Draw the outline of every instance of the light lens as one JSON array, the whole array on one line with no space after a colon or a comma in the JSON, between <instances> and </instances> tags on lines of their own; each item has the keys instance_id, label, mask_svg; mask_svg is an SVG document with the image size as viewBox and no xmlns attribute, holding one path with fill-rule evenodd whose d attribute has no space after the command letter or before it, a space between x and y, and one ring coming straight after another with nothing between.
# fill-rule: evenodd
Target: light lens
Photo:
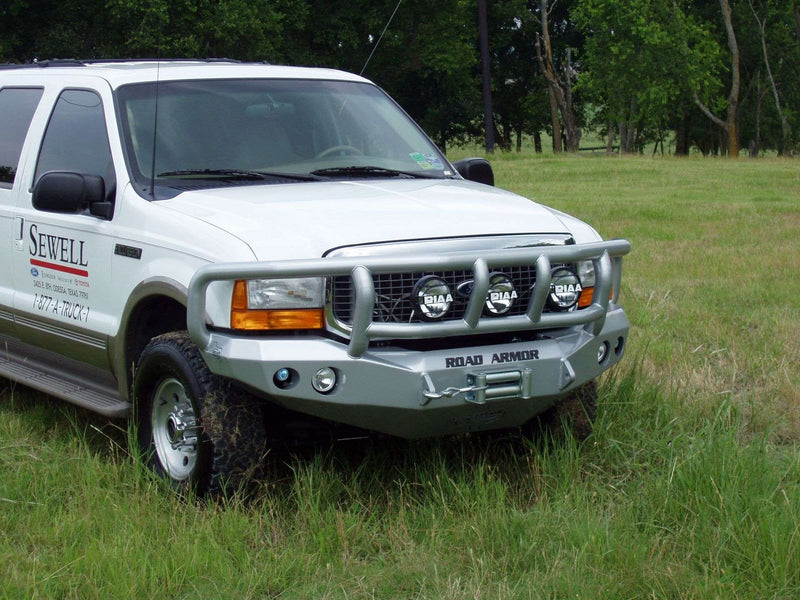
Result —
<instances>
[{"instance_id":1,"label":"light lens","mask_svg":"<svg viewBox=\"0 0 800 600\"><path fill-rule=\"evenodd\" d=\"M324 328L324 314L322 298L324 286L322 278L308 278L304 279L235 281L231 304L231 328L242 330L286 330L319 329Z\"/></svg>"},{"instance_id":2,"label":"light lens","mask_svg":"<svg viewBox=\"0 0 800 600\"><path fill-rule=\"evenodd\" d=\"M445 316L453 302L453 296L449 287L443 279L430 275L422 278L415 285L412 291L412 300L415 304L419 315L423 320L430 321L434 321L442 318Z\"/></svg>"},{"instance_id":3,"label":"light lens","mask_svg":"<svg viewBox=\"0 0 800 600\"><path fill-rule=\"evenodd\" d=\"M604 342L599 346L597 356L599 365L603 363L608 355L609 351L609 344L606 342Z\"/></svg>"},{"instance_id":4,"label":"light lens","mask_svg":"<svg viewBox=\"0 0 800 600\"><path fill-rule=\"evenodd\" d=\"M547 301L551 310L560 311L569 311L577 305L582 294L583 289L579 278L571 269L560 267L553 270L549 294Z\"/></svg>"},{"instance_id":5,"label":"light lens","mask_svg":"<svg viewBox=\"0 0 800 600\"><path fill-rule=\"evenodd\" d=\"M247 281L247 308L252 310L267 309L271 310L278 309L292 309L321 308L323 304L324 285L322 278L296 278L294 279L264 279Z\"/></svg>"},{"instance_id":6,"label":"light lens","mask_svg":"<svg viewBox=\"0 0 800 600\"><path fill-rule=\"evenodd\" d=\"M580 278L581 283L584 288L590 288L595 286L595 270L592 261L583 261L576 264L578 277Z\"/></svg>"},{"instance_id":7,"label":"light lens","mask_svg":"<svg viewBox=\"0 0 800 600\"><path fill-rule=\"evenodd\" d=\"M335 370L329 367L324 367L326 368L319 369L312 378L312 387L318 392L322 394L326 394L333 390L336 384L337 379Z\"/></svg>"}]
</instances>

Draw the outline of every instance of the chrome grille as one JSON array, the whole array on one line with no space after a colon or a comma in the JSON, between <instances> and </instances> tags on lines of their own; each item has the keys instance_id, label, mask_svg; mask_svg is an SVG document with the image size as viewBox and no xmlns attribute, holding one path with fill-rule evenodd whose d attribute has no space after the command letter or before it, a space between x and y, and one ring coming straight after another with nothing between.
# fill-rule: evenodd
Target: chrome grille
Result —
<instances>
[{"instance_id":1,"label":"chrome grille","mask_svg":"<svg viewBox=\"0 0 800 600\"><path fill-rule=\"evenodd\" d=\"M459 284L473 278L472 272L467 270L443 272L373 273L373 280L375 288L376 302L372 317L374 322L395 323L407 323L422 322L415 312L412 300L412 291L417 281L428 274L444 279L453 294L453 302L446 317L442 321L450 321L462 319L469 300L468 295L459 294L456 290ZM519 297L504 316L524 315L535 280L535 267L531 266L491 268L492 272L503 273L512 279ZM332 312L337 320L348 325L352 323L354 296L350 277L333 277L331 285Z\"/></svg>"}]
</instances>

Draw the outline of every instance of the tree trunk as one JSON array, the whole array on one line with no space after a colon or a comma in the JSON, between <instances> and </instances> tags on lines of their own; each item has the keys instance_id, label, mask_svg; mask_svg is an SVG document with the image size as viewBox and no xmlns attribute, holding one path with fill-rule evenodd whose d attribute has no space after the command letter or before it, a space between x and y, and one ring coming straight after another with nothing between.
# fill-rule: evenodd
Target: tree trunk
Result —
<instances>
[{"instance_id":1,"label":"tree trunk","mask_svg":"<svg viewBox=\"0 0 800 600\"><path fill-rule=\"evenodd\" d=\"M715 124L724 130L726 134L725 144L728 154L731 158L737 158L739 154L738 129L737 125L739 93L740 89L740 55L732 23L731 10L728 0L719 0L726 31L729 49L731 53L731 71L732 81L728 99L728 105L724 121L710 111L700 99L695 89L693 93L695 103L706 116Z\"/></svg>"},{"instance_id":2,"label":"tree trunk","mask_svg":"<svg viewBox=\"0 0 800 600\"><path fill-rule=\"evenodd\" d=\"M537 131L533 133L534 141L534 149L537 154L541 154L543 150L542 147L542 143L541 132Z\"/></svg>"},{"instance_id":3,"label":"tree trunk","mask_svg":"<svg viewBox=\"0 0 800 600\"><path fill-rule=\"evenodd\" d=\"M764 62L770 84L773 94L777 111L781 121L781 141L778 148L778 155L785 155L789 130L789 124L787 116L782 108L779 94L771 69L766 42L766 16L762 21L759 17L753 5L752 0L748 0L752 11L759 26ZM793 8L796 12L798 7L794 4ZM759 94L760 92L760 76L759 78ZM761 100L759 96L759 110ZM794 17L798 18L797 12Z\"/></svg>"},{"instance_id":4,"label":"tree trunk","mask_svg":"<svg viewBox=\"0 0 800 600\"><path fill-rule=\"evenodd\" d=\"M754 147L751 151L751 156L756 157L759 153L761 142L761 126L762 104L762 97L760 73L759 71L757 82L756 120L756 136L754 142Z\"/></svg>"},{"instance_id":5,"label":"tree trunk","mask_svg":"<svg viewBox=\"0 0 800 600\"><path fill-rule=\"evenodd\" d=\"M608 132L606 150L606 154L614 154L614 138L615 132L614 125L613 121L608 121Z\"/></svg>"},{"instance_id":6,"label":"tree trunk","mask_svg":"<svg viewBox=\"0 0 800 600\"><path fill-rule=\"evenodd\" d=\"M726 129L728 136L728 153L731 158L737 158L739 154L738 130L737 125L739 92L740 88L740 54L732 23L731 9L728 0L720 0L728 41L728 45L731 53L731 69L732 81L727 112Z\"/></svg>"},{"instance_id":7,"label":"tree trunk","mask_svg":"<svg viewBox=\"0 0 800 600\"><path fill-rule=\"evenodd\" d=\"M800 41L800 7L796 1L794 1L792 6L796 29L797 37Z\"/></svg>"},{"instance_id":8,"label":"tree trunk","mask_svg":"<svg viewBox=\"0 0 800 600\"><path fill-rule=\"evenodd\" d=\"M562 136L560 120L558 110L558 104L552 89L548 87L548 91L550 106L552 129L552 144L554 153L560 153L563 151L562 142Z\"/></svg>"},{"instance_id":9,"label":"tree trunk","mask_svg":"<svg viewBox=\"0 0 800 600\"><path fill-rule=\"evenodd\" d=\"M485 146L488 154L494 152L494 131L495 129L493 117L491 86L490 61L489 53L487 15L486 0L478 0L479 16L479 32L481 55L481 65L484 112Z\"/></svg>"},{"instance_id":10,"label":"tree trunk","mask_svg":"<svg viewBox=\"0 0 800 600\"><path fill-rule=\"evenodd\" d=\"M539 0L542 34L537 34L536 51L540 69L548 84L554 128L553 135L555 152L560 151L556 149L556 124L557 116L554 112L554 105L560 111L564 134L566 139L566 149L571 152L578 152L581 134L577 121L572 102L571 83L571 67L569 55L563 75L559 73L554 64L548 21L547 0Z\"/></svg>"},{"instance_id":11,"label":"tree trunk","mask_svg":"<svg viewBox=\"0 0 800 600\"><path fill-rule=\"evenodd\" d=\"M676 145L675 152L676 156L688 156L690 147L688 128L688 118L684 114L680 119L675 133Z\"/></svg>"},{"instance_id":12,"label":"tree trunk","mask_svg":"<svg viewBox=\"0 0 800 600\"><path fill-rule=\"evenodd\" d=\"M636 122L636 116L638 108L638 104L635 97L631 100L629 118L629 123L627 129L626 152L633 153L636 149L636 135L637 131Z\"/></svg>"}]
</instances>

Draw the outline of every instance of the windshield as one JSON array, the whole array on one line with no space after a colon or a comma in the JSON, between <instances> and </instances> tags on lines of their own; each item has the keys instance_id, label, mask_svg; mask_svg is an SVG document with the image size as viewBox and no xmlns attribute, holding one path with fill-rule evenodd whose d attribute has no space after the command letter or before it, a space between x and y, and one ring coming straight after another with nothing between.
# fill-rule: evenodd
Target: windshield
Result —
<instances>
[{"instance_id":1,"label":"windshield","mask_svg":"<svg viewBox=\"0 0 800 600\"><path fill-rule=\"evenodd\" d=\"M141 191L149 195L155 165L155 198L173 196L180 190L230 185L317 180L389 177L450 177L449 165L427 137L388 96L375 86L367 83L320 80L256 79L252 80L201 80L124 85L117 91L124 140L133 181Z\"/></svg>"}]
</instances>

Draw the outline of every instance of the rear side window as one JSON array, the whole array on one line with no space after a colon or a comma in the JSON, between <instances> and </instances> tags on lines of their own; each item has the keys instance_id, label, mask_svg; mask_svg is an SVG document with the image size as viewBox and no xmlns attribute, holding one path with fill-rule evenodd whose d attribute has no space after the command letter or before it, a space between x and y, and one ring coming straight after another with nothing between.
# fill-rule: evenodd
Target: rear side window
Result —
<instances>
[{"instance_id":1,"label":"rear side window","mask_svg":"<svg viewBox=\"0 0 800 600\"><path fill-rule=\"evenodd\" d=\"M22 147L32 119L42 95L43 89L23 88L5 88L0 90L0 145L0 188L11 188L14 182Z\"/></svg>"},{"instance_id":2,"label":"rear side window","mask_svg":"<svg viewBox=\"0 0 800 600\"><path fill-rule=\"evenodd\" d=\"M43 174L50 171L63 171L102 176L105 180L107 190L112 189L114 184L114 171L101 99L95 92L81 90L66 90L60 95L52 114L45 133L36 169L35 182Z\"/></svg>"}]
</instances>

